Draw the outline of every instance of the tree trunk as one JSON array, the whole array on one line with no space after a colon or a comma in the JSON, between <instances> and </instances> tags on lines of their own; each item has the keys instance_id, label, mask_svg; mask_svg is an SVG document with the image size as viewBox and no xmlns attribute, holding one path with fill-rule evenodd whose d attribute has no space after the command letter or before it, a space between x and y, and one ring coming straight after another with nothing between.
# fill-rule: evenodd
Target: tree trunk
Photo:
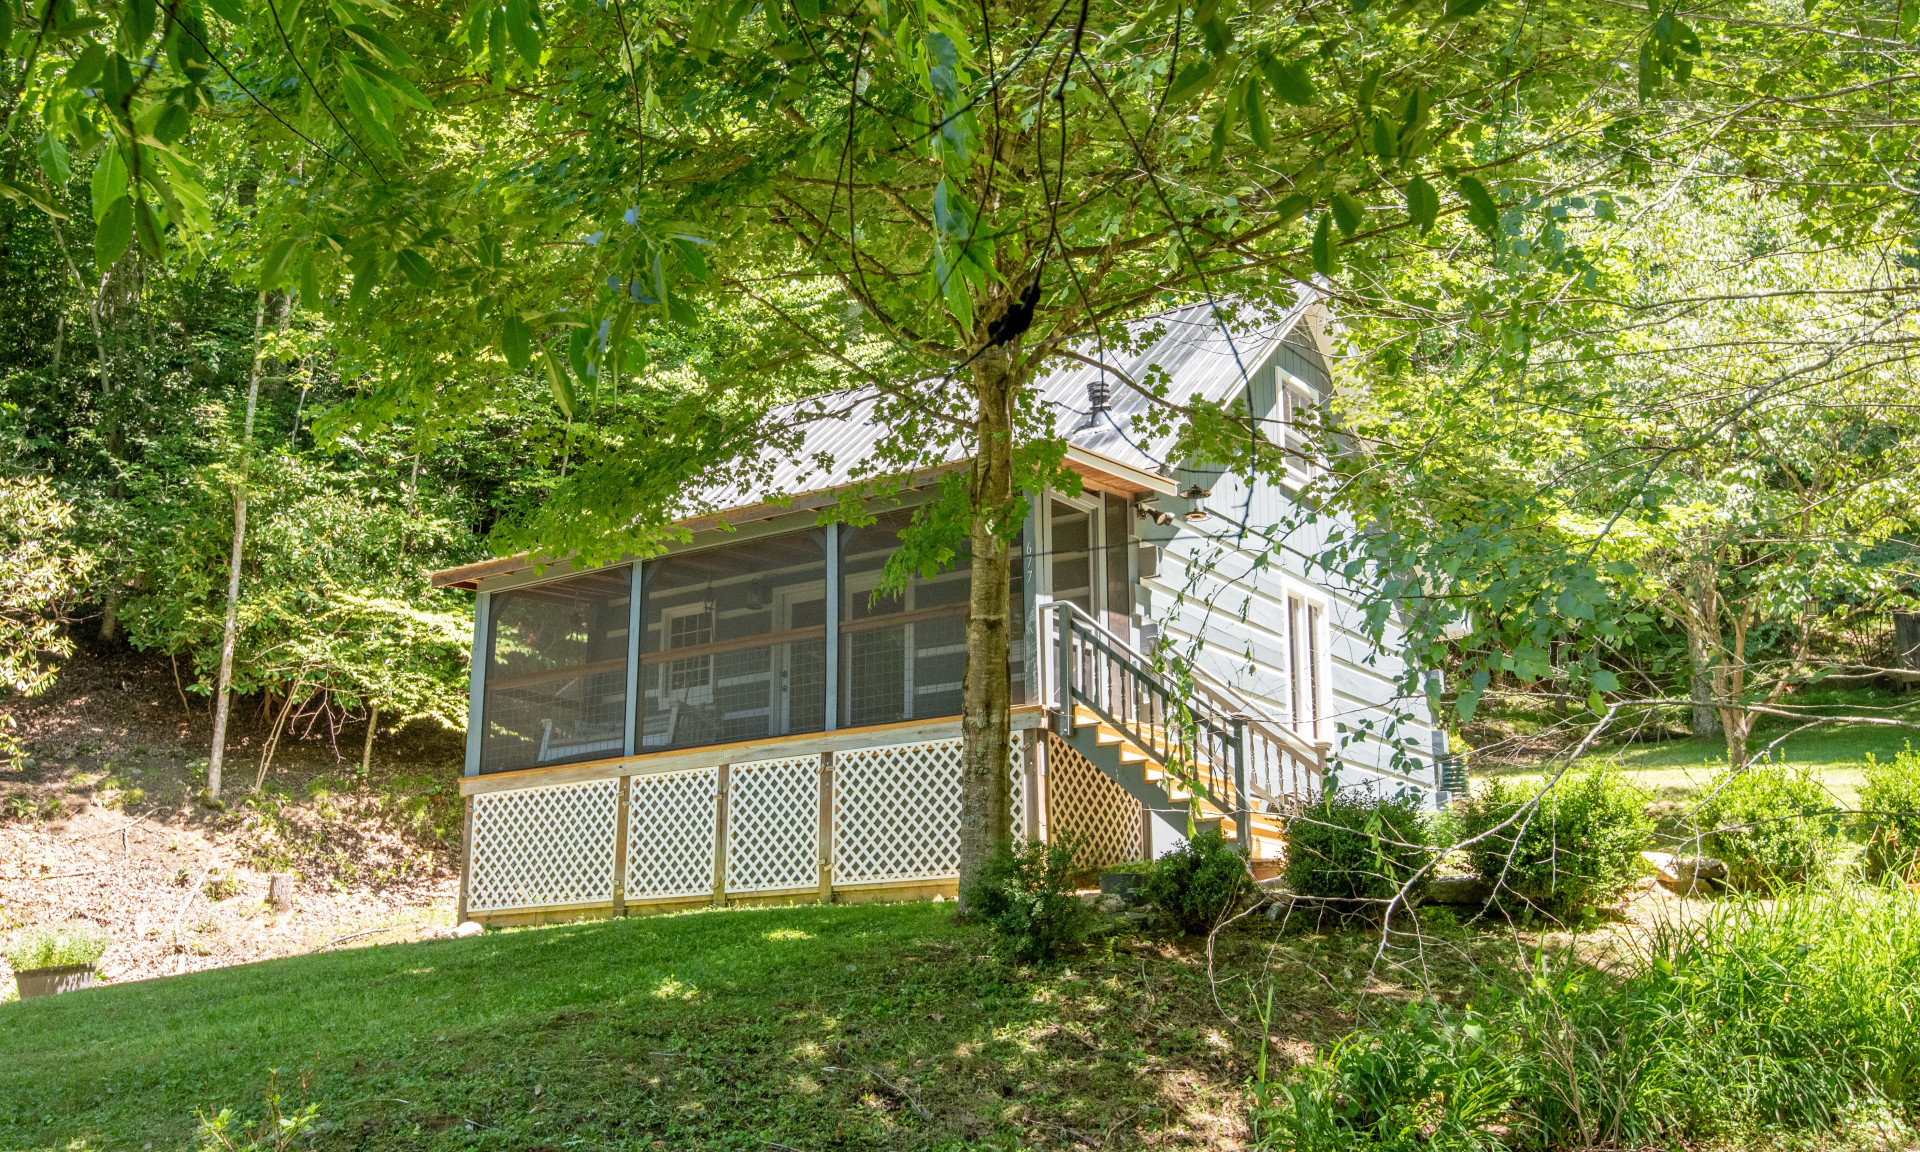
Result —
<instances>
[{"instance_id":1,"label":"tree trunk","mask_svg":"<svg viewBox=\"0 0 1920 1152\"><path fill-rule=\"evenodd\" d=\"M377 705L370 705L370 717L365 739L360 774L363 781L369 776L371 753L376 735L379 712Z\"/></svg>"},{"instance_id":2,"label":"tree trunk","mask_svg":"<svg viewBox=\"0 0 1920 1152\"><path fill-rule=\"evenodd\" d=\"M236 642L237 611L246 525L248 461L262 364L262 339L267 293L263 291L258 295L254 333L254 348L241 445L240 480L236 483L234 528L231 544L227 596L208 777L208 794L217 800L221 787L221 769L231 701L232 664Z\"/></svg>"},{"instance_id":3,"label":"tree trunk","mask_svg":"<svg viewBox=\"0 0 1920 1152\"><path fill-rule=\"evenodd\" d=\"M1013 514L1012 407L1019 385L1011 351L1002 347L980 354L971 367L977 405L975 458L970 485L972 567L963 694L963 740L959 876L962 895L959 913L963 918L969 911L964 893L980 866L1011 837L1010 740L1010 577L1006 519Z\"/></svg>"},{"instance_id":4,"label":"tree trunk","mask_svg":"<svg viewBox=\"0 0 1920 1152\"><path fill-rule=\"evenodd\" d=\"M1691 730L1695 736L1710 736L1721 732L1721 727L1712 692L1712 683L1709 669L1711 661L1705 637L1689 621L1686 629L1691 670L1690 695L1692 702L1692 717Z\"/></svg>"}]
</instances>

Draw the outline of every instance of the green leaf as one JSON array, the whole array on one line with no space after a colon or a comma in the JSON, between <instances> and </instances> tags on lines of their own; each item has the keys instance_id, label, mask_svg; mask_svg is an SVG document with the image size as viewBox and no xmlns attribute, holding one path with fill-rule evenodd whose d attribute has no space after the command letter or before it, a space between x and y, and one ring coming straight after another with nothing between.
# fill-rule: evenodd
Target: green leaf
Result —
<instances>
[{"instance_id":1,"label":"green leaf","mask_svg":"<svg viewBox=\"0 0 1920 1152\"><path fill-rule=\"evenodd\" d=\"M1447 0L1443 10L1442 20L1458 20L1474 14L1484 7L1487 0Z\"/></svg>"},{"instance_id":2,"label":"green leaf","mask_svg":"<svg viewBox=\"0 0 1920 1152\"><path fill-rule=\"evenodd\" d=\"M309 250L297 262L297 284L301 297L308 302L310 307L320 307L322 300L322 294L319 282L317 266Z\"/></svg>"},{"instance_id":3,"label":"green leaf","mask_svg":"<svg viewBox=\"0 0 1920 1152\"><path fill-rule=\"evenodd\" d=\"M1334 219L1343 234L1350 236L1359 228L1363 221L1363 207L1351 196L1343 192L1335 194L1329 201Z\"/></svg>"},{"instance_id":4,"label":"green leaf","mask_svg":"<svg viewBox=\"0 0 1920 1152\"><path fill-rule=\"evenodd\" d=\"M1466 723L1471 721L1476 711L1481 695L1481 690L1476 688L1469 688L1461 691L1456 701L1456 712L1461 722Z\"/></svg>"},{"instance_id":5,"label":"green leaf","mask_svg":"<svg viewBox=\"0 0 1920 1152\"><path fill-rule=\"evenodd\" d=\"M1408 182L1405 191L1410 219L1423 233L1431 229L1437 218L1439 203L1437 191L1421 175L1415 175Z\"/></svg>"},{"instance_id":6,"label":"green leaf","mask_svg":"<svg viewBox=\"0 0 1920 1152\"><path fill-rule=\"evenodd\" d=\"M278 289L286 280L286 274L290 258L301 243L301 237L287 236L275 243L262 259L258 272L259 290L272 291Z\"/></svg>"},{"instance_id":7,"label":"green leaf","mask_svg":"<svg viewBox=\"0 0 1920 1152\"><path fill-rule=\"evenodd\" d=\"M1312 204L1312 198L1302 193L1293 193L1282 199L1277 207L1277 211L1283 223L1289 223L1303 214Z\"/></svg>"},{"instance_id":8,"label":"green leaf","mask_svg":"<svg viewBox=\"0 0 1920 1152\"><path fill-rule=\"evenodd\" d=\"M93 216L97 223L103 218L116 201L126 195L128 187L128 173L122 153L118 147L109 145L96 165L91 180L91 188Z\"/></svg>"},{"instance_id":9,"label":"green leaf","mask_svg":"<svg viewBox=\"0 0 1920 1152\"><path fill-rule=\"evenodd\" d=\"M540 64L541 48L541 37L534 25L528 0L508 0L506 7L506 32L515 50L530 70L537 70Z\"/></svg>"},{"instance_id":10,"label":"green leaf","mask_svg":"<svg viewBox=\"0 0 1920 1152\"><path fill-rule=\"evenodd\" d=\"M412 106L424 111L435 111L435 106L411 82L397 72L360 57L354 57L351 62L356 69L364 74L364 78L377 84Z\"/></svg>"},{"instance_id":11,"label":"green leaf","mask_svg":"<svg viewBox=\"0 0 1920 1152\"><path fill-rule=\"evenodd\" d=\"M120 31L127 42L127 55L136 58L144 55L143 49L152 37L156 22L156 0L126 0Z\"/></svg>"},{"instance_id":12,"label":"green leaf","mask_svg":"<svg viewBox=\"0 0 1920 1152\"><path fill-rule=\"evenodd\" d=\"M377 87L371 87L353 66L336 69L346 101L355 119L374 142L391 153L398 153L398 144L391 130L392 117L390 104L384 92Z\"/></svg>"},{"instance_id":13,"label":"green leaf","mask_svg":"<svg viewBox=\"0 0 1920 1152\"><path fill-rule=\"evenodd\" d=\"M342 31L361 45L369 54L390 68L407 68L418 67L415 59L377 30L363 23L352 22L342 25Z\"/></svg>"},{"instance_id":14,"label":"green leaf","mask_svg":"<svg viewBox=\"0 0 1920 1152\"><path fill-rule=\"evenodd\" d=\"M14 26L14 0L0 0L0 46L4 46L10 41Z\"/></svg>"},{"instance_id":15,"label":"green leaf","mask_svg":"<svg viewBox=\"0 0 1920 1152\"><path fill-rule=\"evenodd\" d=\"M71 179L70 163L64 144L55 130L50 129L40 137L37 149L37 154L40 166L57 193L64 189Z\"/></svg>"},{"instance_id":16,"label":"green leaf","mask_svg":"<svg viewBox=\"0 0 1920 1152\"><path fill-rule=\"evenodd\" d=\"M1606 705L1604 699L1598 691L1591 691L1587 700L1588 708L1592 711L1598 713L1602 713L1606 711Z\"/></svg>"},{"instance_id":17,"label":"green leaf","mask_svg":"<svg viewBox=\"0 0 1920 1152\"><path fill-rule=\"evenodd\" d=\"M531 331L525 322L517 315L507 315L503 324L499 346L509 365L516 372L524 369L531 360Z\"/></svg>"},{"instance_id":18,"label":"green leaf","mask_svg":"<svg viewBox=\"0 0 1920 1152\"><path fill-rule=\"evenodd\" d=\"M1320 275L1331 277L1334 267L1334 256L1331 236L1332 218L1330 214L1323 213L1311 243L1311 250L1313 266Z\"/></svg>"},{"instance_id":19,"label":"green leaf","mask_svg":"<svg viewBox=\"0 0 1920 1152\"><path fill-rule=\"evenodd\" d=\"M1316 93L1309 67L1305 61L1282 62L1269 57L1261 62L1261 69L1269 85L1278 99L1287 104L1297 106L1309 106L1315 101Z\"/></svg>"},{"instance_id":20,"label":"green leaf","mask_svg":"<svg viewBox=\"0 0 1920 1152\"><path fill-rule=\"evenodd\" d=\"M164 234L164 224L154 206L149 201L139 200L134 204L134 231L145 251L156 260L164 260L166 253Z\"/></svg>"},{"instance_id":21,"label":"green leaf","mask_svg":"<svg viewBox=\"0 0 1920 1152\"><path fill-rule=\"evenodd\" d=\"M1246 88L1245 109L1250 133L1257 147L1264 151L1270 151L1273 146L1271 127L1267 116L1261 84L1249 83Z\"/></svg>"},{"instance_id":22,"label":"green leaf","mask_svg":"<svg viewBox=\"0 0 1920 1152\"><path fill-rule=\"evenodd\" d=\"M206 0L209 6L220 16L232 24L243 27L249 23L249 15L242 0Z\"/></svg>"},{"instance_id":23,"label":"green leaf","mask_svg":"<svg viewBox=\"0 0 1920 1152\"><path fill-rule=\"evenodd\" d=\"M1192 64L1181 71L1168 90L1166 96L1167 103L1171 105L1179 104L1192 95L1203 89L1214 76L1214 66L1210 60L1203 60Z\"/></svg>"},{"instance_id":24,"label":"green leaf","mask_svg":"<svg viewBox=\"0 0 1920 1152\"><path fill-rule=\"evenodd\" d=\"M1377 115L1372 118L1371 129L1371 141L1376 155L1382 162L1391 163L1398 161L1398 134L1395 128L1385 117Z\"/></svg>"},{"instance_id":25,"label":"green leaf","mask_svg":"<svg viewBox=\"0 0 1920 1152\"><path fill-rule=\"evenodd\" d=\"M1476 178L1467 175L1458 181L1457 188L1467 206L1467 217L1470 223L1483 232L1490 241L1497 242L1499 237L1499 208L1484 185Z\"/></svg>"},{"instance_id":26,"label":"green leaf","mask_svg":"<svg viewBox=\"0 0 1920 1152\"><path fill-rule=\"evenodd\" d=\"M1617 674L1609 670L1601 670L1595 672L1592 678L1593 687L1598 691L1605 692L1618 691L1619 685Z\"/></svg>"},{"instance_id":27,"label":"green leaf","mask_svg":"<svg viewBox=\"0 0 1920 1152\"><path fill-rule=\"evenodd\" d=\"M133 204L129 197L123 194L110 204L97 223L94 241L94 260L96 271L103 275L123 254L131 240L133 225Z\"/></svg>"},{"instance_id":28,"label":"green leaf","mask_svg":"<svg viewBox=\"0 0 1920 1152\"><path fill-rule=\"evenodd\" d=\"M574 417L575 407L575 397L570 378L565 368L553 352L550 346L542 350L542 356L551 392L557 405L570 422Z\"/></svg>"},{"instance_id":29,"label":"green leaf","mask_svg":"<svg viewBox=\"0 0 1920 1152\"><path fill-rule=\"evenodd\" d=\"M810 22L818 21L820 17L820 0L794 0L794 9L796 13L802 20Z\"/></svg>"},{"instance_id":30,"label":"green leaf","mask_svg":"<svg viewBox=\"0 0 1920 1152\"><path fill-rule=\"evenodd\" d=\"M76 91L96 85L104 71L108 58L106 49L98 43L88 43L74 63L68 70L63 81L65 86ZM4 2L0 6L7 6Z\"/></svg>"},{"instance_id":31,"label":"green leaf","mask_svg":"<svg viewBox=\"0 0 1920 1152\"><path fill-rule=\"evenodd\" d=\"M425 256L411 248L402 248L396 254L396 261L408 281L418 287L430 287L436 278L435 270Z\"/></svg>"}]
</instances>

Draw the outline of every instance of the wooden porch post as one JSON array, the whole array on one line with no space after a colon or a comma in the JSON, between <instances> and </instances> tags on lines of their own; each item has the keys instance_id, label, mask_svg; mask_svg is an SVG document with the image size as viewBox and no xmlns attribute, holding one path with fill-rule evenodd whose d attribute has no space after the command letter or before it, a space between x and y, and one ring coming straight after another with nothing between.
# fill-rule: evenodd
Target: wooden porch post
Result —
<instances>
[{"instance_id":1,"label":"wooden porch post","mask_svg":"<svg viewBox=\"0 0 1920 1152\"><path fill-rule=\"evenodd\" d=\"M823 904L832 902L833 854L834 837L833 818L834 755L831 750L820 753L819 783L818 850L819 864L818 871L819 899Z\"/></svg>"},{"instance_id":2,"label":"wooden porch post","mask_svg":"<svg viewBox=\"0 0 1920 1152\"><path fill-rule=\"evenodd\" d=\"M728 803L731 774L731 764L720 764L717 771L717 784L714 870L712 904L723 905L726 899L726 875L728 824Z\"/></svg>"},{"instance_id":3,"label":"wooden porch post","mask_svg":"<svg viewBox=\"0 0 1920 1152\"><path fill-rule=\"evenodd\" d=\"M620 776L616 801L616 838L614 848L613 915L624 916L626 903L625 882L627 871L628 844L630 832L630 814L631 776Z\"/></svg>"},{"instance_id":4,"label":"wooden porch post","mask_svg":"<svg viewBox=\"0 0 1920 1152\"><path fill-rule=\"evenodd\" d=\"M455 923L463 923L467 920L472 852L474 803L476 799L471 795L464 797L463 832L461 852L460 883Z\"/></svg>"}]
</instances>

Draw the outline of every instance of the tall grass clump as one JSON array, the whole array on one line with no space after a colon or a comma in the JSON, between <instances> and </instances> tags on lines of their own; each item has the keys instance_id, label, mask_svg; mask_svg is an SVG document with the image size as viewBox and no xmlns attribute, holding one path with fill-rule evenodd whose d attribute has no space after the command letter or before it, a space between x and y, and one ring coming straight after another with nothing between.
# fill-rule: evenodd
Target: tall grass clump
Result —
<instances>
[{"instance_id":1,"label":"tall grass clump","mask_svg":"<svg viewBox=\"0 0 1920 1152\"><path fill-rule=\"evenodd\" d=\"M981 865L964 892L969 913L993 933L994 949L1017 963L1045 963L1082 946L1096 916L1077 896L1079 870L1073 861L1080 841L1070 836L1052 844L1038 840L1023 840L998 851Z\"/></svg>"},{"instance_id":2,"label":"tall grass clump","mask_svg":"<svg viewBox=\"0 0 1920 1152\"><path fill-rule=\"evenodd\" d=\"M1880 761L1870 752L1859 790L1862 825L1867 836L1863 863L1868 879L1879 880L1890 877L1909 883L1920 879L1920 754L1910 745L1890 761Z\"/></svg>"},{"instance_id":3,"label":"tall grass clump","mask_svg":"<svg viewBox=\"0 0 1920 1152\"><path fill-rule=\"evenodd\" d=\"M1585 913L1619 898L1632 887L1645 867L1639 855L1654 825L1645 810L1646 796L1615 770L1603 764L1581 773L1570 773L1543 791L1514 780L1495 780L1480 788L1455 816L1462 839L1475 839L1467 851L1470 864L1493 892L1514 897L1553 916Z\"/></svg>"},{"instance_id":4,"label":"tall grass clump","mask_svg":"<svg viewBox=\"0 0 1920 1152\"><path fill-rule=\"evenodd\" d=\"M1760 762L1738 771L1724 770L1711 779L1695 817L1705 851L1725 862L1734 885L1752 891L1772 891L1819 877L1836 850L1839 820L1832 797L1809 768Z\"/></svg>"},{"instance_id":5,"label":"tall grass clump","mask_svg":"<svg viewBox=\"0 0 1920 1152\"><path fill-rule=\"evenodd\" d=\"M1920 1102L1920 1032L1910 1026L1910 1005L1920 999L1920 905L1902 890L1856 888L1832 891L1795 891L1774 902L1731 901L1694 920L1661 922L1639 938L1640 953L1625 974L1534 953L1511 978L1476 995L1477 1013L1410 1008L1350 1036L1284 1082L1264 1087L1256 1117L1266 1146L1305 1152L1400 1149L1466 1150L1550 1147L1677 1147L1699 1142L1745 1142L1832 1132L1863 1110L1908 1113Z\"/></svg>"}]
</instances>

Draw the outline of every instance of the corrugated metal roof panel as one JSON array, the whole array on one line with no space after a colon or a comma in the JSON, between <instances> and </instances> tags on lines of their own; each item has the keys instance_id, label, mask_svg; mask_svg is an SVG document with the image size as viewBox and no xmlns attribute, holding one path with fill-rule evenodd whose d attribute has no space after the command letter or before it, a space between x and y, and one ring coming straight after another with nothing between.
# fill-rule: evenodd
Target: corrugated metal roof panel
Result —
<instances>
[{"instance_id":1,"label":"corrugated metal roof panel","mask_svg":"<svg viewBox=\"0 0 1920 1152\"><path fill-rule=\"evenodd\" d=\"M1297 323L1307 307L1305 301L1287 310L1267 313L1241 312L1230 324L1216 318L1211 304L1192 305L1127 325L1135 341L1147 341L1135 353L1111 348L1104 357L1097 341L1082 342L1074 350L1118 370L1119 375L1062 356L1035 387L1040 402L1054 409L1057 426L1071 443L1147 471L1161 471L1173 463L1164 459L1171 437L1141 438L1133 428L1133 417L1151 412L1156 402L1135 388L1151 389L1156 378L1166 380L1169 400L1183 404L1197 398L1220 404L1235 396L1248 376ZM854 484L860 467L892 431L875 419L876 397L851 394L845 415L811 421L796 452L767 459L766 481L749 491L733 486L698 489L690 496L688 517ZM1104 375L1108 378L1109 404L1107 415L1090 420L1089 388ZM968 446L959 443L925 464L951 463L969 456Z\"/></svg>"}]
</instances>

